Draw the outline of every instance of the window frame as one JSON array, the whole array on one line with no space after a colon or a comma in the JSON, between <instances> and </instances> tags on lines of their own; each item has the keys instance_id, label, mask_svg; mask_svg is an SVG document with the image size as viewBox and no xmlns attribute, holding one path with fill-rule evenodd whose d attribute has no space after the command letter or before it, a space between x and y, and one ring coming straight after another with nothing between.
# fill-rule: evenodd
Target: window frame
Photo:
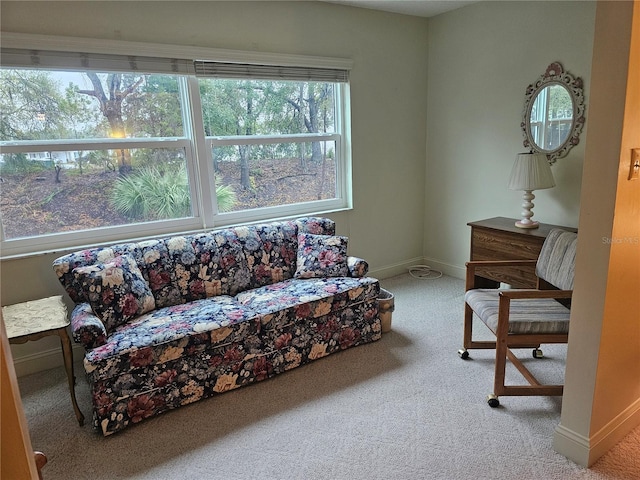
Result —
<instances>
[{"instance_id":1,"label":"window frame","mask_svg":"<svg viewBox=\"0 0 640 480\"><path fill-rule=\"evenodd\" d=\"M307 215L323 214L352 208L350 128L350 94L348 82L336 84L335 133L234 137L205 137L198 78L195 74L180 72L175 74L181 76L182 104L189 107L183 113L185 137L159 138L95 139L3 142L2 153L90 150L122 148L180 148L184 149L192 202L192 217L131 224L5 240L0 221L0 260L55 251L77 249L87 246L105 245L173 234L200 232L219 227ZM340 159L336 166L336 198L302 203L222 213L217 212L212 146L219 142L264 143L276 143L284 140L296 142L305 142L318 139L336 142L336 158ZM149 58L215 61L314 68L320 67L350 70L353 62L347 59L214 49L208 48L53 36L7 33L2 32L2 48L38 51L43 50L72 54L79 52L102 55L139 55ZM71 71L73 67L59 66ZM36 68L23 65L22 68Z\"/></svg>"}]
</instances>

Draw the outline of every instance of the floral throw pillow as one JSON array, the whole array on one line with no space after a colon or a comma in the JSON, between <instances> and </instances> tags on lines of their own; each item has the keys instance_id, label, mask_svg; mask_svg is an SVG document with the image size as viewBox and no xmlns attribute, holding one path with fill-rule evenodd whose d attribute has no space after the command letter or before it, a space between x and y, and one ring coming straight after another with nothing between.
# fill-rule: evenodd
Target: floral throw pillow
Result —
<instances>
[{"instance_id":1,"label":"floral throw pillow","mask_svg":"<svg viewBox=\"0 0 640 480\"><path fill-rule=\"evenodd\" d=\"M350 275L347 263L347 248L348 238L343 236L316 235L314 234L303 233L298 235L297 268L294 277L296 278L337 277Z\"/></svg>"},{"instance_id":2,"label":"floral throw pillow","mask_svg":"<svg viewBox=\"0 0 640 480\"><path fill-rule=\"evenodd\" d=\"M118 326L126 323L134 317L155 309L155 301L151 291L134 259L128 255L121 255L105 263L100 263L89 266L79 267L72 271L90 304L94 313L101 318L107 331L110 332Z\"/></svg>"}]
</instances>

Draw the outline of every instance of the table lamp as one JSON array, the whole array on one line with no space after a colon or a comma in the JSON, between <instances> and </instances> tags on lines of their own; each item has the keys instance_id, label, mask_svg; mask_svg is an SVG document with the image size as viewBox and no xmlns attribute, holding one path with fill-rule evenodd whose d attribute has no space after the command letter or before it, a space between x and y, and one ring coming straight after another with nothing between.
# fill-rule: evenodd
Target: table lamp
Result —
<instances>
[{"instance_id":1,"label":"table lamp","mask_svg":"<svg viewBox=\"0 0 640 480\"><path fill-rule=\"evenodd\" d=\"M532 192L539 189L547 189L555 186L555 184L549 163L546 155L537 153L519 153L517 157L512 169L509 181L508 188L512 190L523 190L522 219L515 223L515 227L531 229L539 227L539 223L530 219L534 215L532 210L534 206L532 200L536 197Z\"/></svg>"}]
</instances>

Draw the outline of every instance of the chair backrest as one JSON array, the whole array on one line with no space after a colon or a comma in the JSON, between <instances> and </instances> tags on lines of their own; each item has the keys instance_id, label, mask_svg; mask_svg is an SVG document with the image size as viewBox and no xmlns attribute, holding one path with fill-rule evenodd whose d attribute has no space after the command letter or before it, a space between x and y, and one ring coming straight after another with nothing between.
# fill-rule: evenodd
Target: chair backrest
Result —
<instances>
[{"instance_id":1,"label":"chair backrest","mask_svg":"<svg viewBox=\"0 0 640 480\"><path fill-rule=\"evenodd\" d=\"M575 261L577 242L577 233L559 229L553 229L546 238L541 250L536 266L536 275L547 282L561 290L572 290L574 281Z\"/></svg>"}]
</instances>

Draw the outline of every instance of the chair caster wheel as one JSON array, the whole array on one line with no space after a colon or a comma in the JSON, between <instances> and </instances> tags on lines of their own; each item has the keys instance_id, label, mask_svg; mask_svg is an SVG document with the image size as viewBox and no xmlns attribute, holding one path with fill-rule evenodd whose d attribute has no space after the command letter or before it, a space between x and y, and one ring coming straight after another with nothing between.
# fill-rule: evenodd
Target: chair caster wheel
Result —
<instances>
[{"instance_id":1,"label":"chair caster wheel","mask_svg":"<svg viewBox=\"0 0 640 480\"><path fill-rule=\"evenodd\" d=\"M533 358L537 358L538 359L543 358L543 351L540 349L533 349L532 354Z\"/></svg>"},{"instance_id":2,"label":"chair caster wheel","mask_svg":"<svg viewBox=\"0 0 640 480\"><path fill-rule=\"evenodd\" d=\"M458 355L464 360L468 359L469 357L469 352L465 349L462 349L458 350Z\"/></svg>"},{"instance_id":3,"label":"chair caster wheel","mask_svg":"<svg viewBox=\"0 0 640 480\"><path fill-rule=\"evenodd\" d=\"M488 395L487 400L488 405L492 408L495 408L499 406L501 404L500 403L497 396L493 394L489 394L491 395Z\"/></svg>"}]
</instances>

